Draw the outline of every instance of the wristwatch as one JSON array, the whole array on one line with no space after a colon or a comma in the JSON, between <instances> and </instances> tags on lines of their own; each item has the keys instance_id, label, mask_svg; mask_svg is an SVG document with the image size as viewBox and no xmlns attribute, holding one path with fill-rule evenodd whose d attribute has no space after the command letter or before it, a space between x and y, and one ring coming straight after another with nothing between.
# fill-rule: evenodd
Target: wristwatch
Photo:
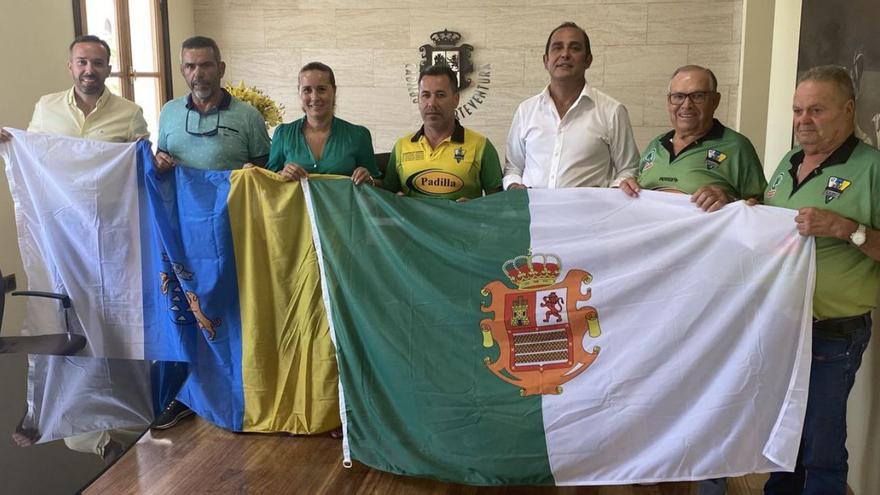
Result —
<instances>
[{"instance_id":1,"label":"wristwatch","mask_svg":"<svg viewBox=\"0 0 880 495\"><path fill-rule=\"evenodd\" d=\"M849 237L850 243L856 247L861 247L866 241L866 228L864 224L859 224L857 228Z\"/></svg>"}]
</instances>

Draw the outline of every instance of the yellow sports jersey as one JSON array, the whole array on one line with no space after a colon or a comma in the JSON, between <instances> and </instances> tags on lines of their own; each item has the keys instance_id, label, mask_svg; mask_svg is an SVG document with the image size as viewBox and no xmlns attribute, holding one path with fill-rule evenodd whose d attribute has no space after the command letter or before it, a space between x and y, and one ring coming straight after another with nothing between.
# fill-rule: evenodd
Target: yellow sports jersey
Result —
<instances>
[{"instance_id":1,"label":"yellow sports jersey","mask_svg":"<svg viewBox=\"0 0 880 495\"><path fill-rule=\"evenodd\" d=\"M502 187L502 173L497 151L487 138L462 126L457 120L452 135L440 143L436 149L432 149L422 129L398 140L391 153L383 182L384 187L393 192L401 191L410 196L421 196L437 198L456 199L463 197L471 199L482 196L484 191L495 191Z\"/></svg>"}]
</instances>

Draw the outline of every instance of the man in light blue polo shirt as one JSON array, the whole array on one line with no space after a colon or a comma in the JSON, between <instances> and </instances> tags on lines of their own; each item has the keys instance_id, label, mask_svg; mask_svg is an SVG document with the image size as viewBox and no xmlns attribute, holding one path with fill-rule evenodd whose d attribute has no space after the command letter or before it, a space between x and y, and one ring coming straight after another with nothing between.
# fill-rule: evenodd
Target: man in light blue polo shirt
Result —
<instances>
[{"instance_id":1,"label":"man in light blue polo shirt","mask_svg":"<svg viewBox=\"0 0 880 495\"><path fill-rule=\"evenodd\" d=\"M189 95L169 101L162 109L160 116L156 161L158 170L167 170L177 164L208 170L228 170L241 168L247 162L263 166L268 158L270 142L262 115L254 107L234 97L221 87L221 80L225 71L225 63L221 61L219 48L212 38L196 36L185 40L182 46L180 71L192 91Z\"/></svg>"},{"instance_id":2,"label":"man in light blue polo shirt","mask_svg":"<svg viewBox=\"0 0 880 495\"><path fill-rule=\"evenodd\" d=\"M248 162L264 166L268 159L270 142L262 115L254 107L235 98L221 87L221 80L225 71L218 46L211 38L196 36L183 41L180 70L191 90L191 94L171 101L164 106L160 115L159 134L157 145L156 166L159 171L168 171L177 164L207 170L227 170L238 169ZM157 416L151 428L158 429L171 428L181 420L193 414L187 405L174 399L163 412Z\"/></svg>"}]
</instances>

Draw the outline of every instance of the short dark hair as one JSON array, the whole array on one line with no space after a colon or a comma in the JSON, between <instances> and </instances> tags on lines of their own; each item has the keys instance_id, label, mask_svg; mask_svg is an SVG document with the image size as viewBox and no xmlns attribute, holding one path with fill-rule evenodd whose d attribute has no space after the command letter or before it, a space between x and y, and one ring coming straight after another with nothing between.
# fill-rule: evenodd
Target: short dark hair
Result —
<instances>
[{"instance_id":1,"label":"short dark hair","mask_svg":"<svg viewBox=\"0 0 880 495\"><path fill-rule=\"evenodd\" d=\"M222 59L220 50L216 42L211 38L203 36L194 36L185 40L182 44L181 50L194 49L211 48L215 56L215 60L219 63Z\"/></svg>"},{"instance_id":2,"label":"short dark hair","mask_svg":"<svg viewBox=\"0 0 880 495\"><path fill-rule=\"evenodd\" d=\"M82 35L76 37L69 46L69 53L71 53L75 45L82 43L95 43L99 44L105 48L107 55L107 61L109 65L111 50L108 43L100 38L96 36L92 35Z\"/></svg>"},{"instance_id":3,"label":"short dark hair","mask_svg":"<svg viewBox=\"0 0 880 495\"><path fill-rule=\"evenodd\" d=\"M798 86L806 81L829 82L833 83L837 86L838 91L845 101L851 100L855 100L855 92L853 82L849 73L845 68L835 65L825 65L811 68L798 78L797 83Z\"/></svg>"},{"instance_id":4,"label":"short dark hair","mask_svg":"<svg viewBox=\"0 0 880 495\"><path fill-rule=\"evenodd\" d=\"M327 65L323 63L315 61L316 62L310 62L306 64L301 68L299 72L300 77L304 72L313 70L322 72L327 73L331 86L336 90L336 85L335 76L333 70ZM298 82L297 86L299 86L299 76L298 78Z\"/></svg>"},{"instance_id":5,"label":"short dark hair","mask_svg":"<svg viewBox=\"0 0 880 495\"><path fill-rule=\"evenodd\" d=\"M710 79L710 91L717 91L718 83L715 74L708 68L693 64L689 64L680 67L675 70L670 78L670 84L672 79L680 73L685 72L699 72L701 71L707 73Z\"/></svg>"},{"instance_id":6,"label":"short dark hair","mask_svg":"<svg viewBox=\"0 0 880 495\"><path fill-rule=\"evenodd\" d=\"M422 79L427 76L444 76L448 78L454 93L458 93L459 91L457 74L447 65L442 64L440 65L433 65L426 68L419 73L418 83L420 84Z\"/></svg>"},{"instance_id":7,"label":"short dark hair","mask_svg":"<svg viewBox=\"0 0 880 495\"><path fill-rule=\"evenodd\" d=\"M587 56L591 56L591 50L589 37L584 29L575 23L570 21L566 21L568 22L564 22L552 30L547 40L545 47L545 56L549 54L549 48L552 37L558 30L565 28L570 28L575 29L581 32L584 38L584 44Z\"/></svg>"}]
</instances>

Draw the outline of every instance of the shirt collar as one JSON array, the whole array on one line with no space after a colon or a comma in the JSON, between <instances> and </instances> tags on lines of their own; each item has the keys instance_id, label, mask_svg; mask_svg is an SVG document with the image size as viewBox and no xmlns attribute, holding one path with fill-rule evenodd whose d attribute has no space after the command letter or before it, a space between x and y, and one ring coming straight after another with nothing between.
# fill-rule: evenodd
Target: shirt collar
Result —
<instances>
[{"instance_id":1,"label":"shirt collar","mask_svg":"<svg viewBox=\"0 0 880 495\"><path fill-rule=\"evenodd\" d=\"M714 140L722 138L726 127L718 120L713 118L713 125L707 133L695 140L693 144L700 143L707 140ZM675 133L674 129L663 135L660 139L663 144L670 143Z\"/></svg>"},{"instance_id":2,"label":"shirt collar","mask_svg":"<svg viewBox=\"0 0 880 495\"><path fill-rule=\"evenodd\" d=\"M860 141L853 133L819 165L816 170L835 165L844 163L848 161ZM802 148L790 157L791 166L790 171L793 177L797 177L797 169L803 161L805 154Z\"/></svg>"},{"instance_id":3,"label":"shirt collar","mask_svg":"<svg viewBox=\"0 0 880 495\"><path fill-rule=\"evenodd\" d=\"M465 129L460 123L458 119L455 119L454 128L452 135L448 139L452 142L461 144L464 143L464 139ZM419 141L424 135L424 124L413 136L411 139L411 142L415 143Z\"/></svg>"},{"instance_id":4,"label":"shirt collar","mask_svg":"<svg viewBox=\"0 0 880 495\"><path fill-rule=\"evenodd\" d=\"M709 131L705 134L689 144L677 154L674 153L674 147L672 143L672 139L675 133L674 129L663 135L660 139L660 143L669 153L670 157L670 161L693 147L700 145L702 142L710 140L716 140L722 138L726 127L716 119L713 118L713 124Z\"/></svg>"},{"instance_id":5,"label":"shirt collar","mask_svg":"<svg viewBox=\"0 0 880 495\"><path fill-rule=\"evenodd\" d=\"M214 111L227 110L231 104L232 96L225 88L220 88L223 96L218 106L208 111L207 113L213 113ZM191 92L187 97L187 101L185 106L189 111L196 108L193 101Z\"/></svg>"},{"instance_id":6,"label":"shirt collar","mask_svg":"<svg viewBox=\"0 0 880 495\"><path fill-rule=\"evenodd\" d=\"M105 87L102 93L99 97L96 103L95 109L101 108L106 104L110 97L111 91ZM75 91L75 86L72 86L67 93L66 97L68 104L72 106L76 106Z\"/></svg>"},{"instance_id":7,"label":"shirt collar","mask_svg":"<svg viewBox=\"0 0 880 495\"><path fill-rule=\"evenodd\" d=\"M550 94L550 85L548 84L541 93L540 97L543 104L552 104L553 102L552 98ZM584 97L593 100L592 91L588 82L585 82L584 86L577 101Z\"/></svg>"}]
</instances>

